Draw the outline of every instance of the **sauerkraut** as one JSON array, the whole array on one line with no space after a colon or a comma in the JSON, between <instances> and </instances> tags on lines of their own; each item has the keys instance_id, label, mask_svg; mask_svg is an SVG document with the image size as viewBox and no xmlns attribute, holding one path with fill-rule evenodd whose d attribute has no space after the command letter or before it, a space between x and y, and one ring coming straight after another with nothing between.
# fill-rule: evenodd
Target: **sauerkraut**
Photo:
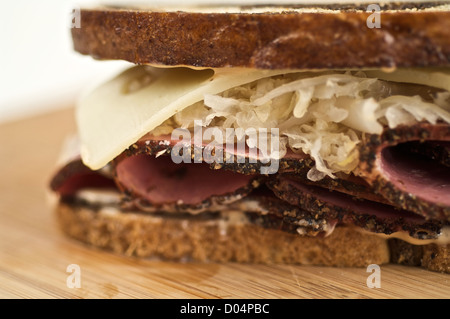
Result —
<instances>
[{"instance_id":1,"label":"sauerkraut","mask_svg":"<svg viewBox=\"0 0 450 319\"><path fill-rule=\"evenodd\" d=\"M156 135L169 133L175 128L193 129L195 120L203 119L202 123L203 127L217 127L225 137L227 128L241 129L278 128L280 137L279 150L270 156L280 158L285 155L288 148L295 152L303 152L310 155L315 160L315 166L307 173L310 180L319 180L326 176L334 178L337 172L349 173L357 167L359 155L357 146L363 133L380 134L385 126L393 128L401 124L410 124L420 121L435 123L440 120L450 123L450 93L442 90L430 97L415 95L415 90L408 90L408 84L398 90L398 84L367 77L365 72L321 73L296 73L265 78L237 87L232 88L219 94L205 95L204 100L194 104L179 112L151 132ZM254 141L247 140L248 146L255 146ZM237 135L237 139L246 137ZM394 94L402 91L402 95Z\"/></svg>"}]
</instances>

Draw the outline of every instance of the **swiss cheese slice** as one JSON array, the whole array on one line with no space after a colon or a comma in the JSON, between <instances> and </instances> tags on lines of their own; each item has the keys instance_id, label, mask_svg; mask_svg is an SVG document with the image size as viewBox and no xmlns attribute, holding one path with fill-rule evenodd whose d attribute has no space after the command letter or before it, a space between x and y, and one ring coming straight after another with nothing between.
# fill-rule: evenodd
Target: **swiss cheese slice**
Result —
<instances>
[{"instance_id":1,"label":"swiss cheese slice","mask_svg":"<svg viewBox=\"0 0 450 319\"><path fill-rule=\"evenodd\" d=\"M450 91L450 68L402 68L400 69L396 69L392 72L380 70L369 70L365 71L366 76L388 81L408 83L416 84L425 85Z\"/></svg>"}]
</instances>

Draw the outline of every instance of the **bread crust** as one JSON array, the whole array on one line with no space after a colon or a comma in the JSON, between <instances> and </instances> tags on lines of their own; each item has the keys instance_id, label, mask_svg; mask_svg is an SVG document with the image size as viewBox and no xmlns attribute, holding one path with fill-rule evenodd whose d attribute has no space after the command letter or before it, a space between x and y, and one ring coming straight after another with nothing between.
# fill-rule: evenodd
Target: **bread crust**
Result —
<instances>
[{"instance_id":1,"label":"bread crust","mask_svg":"<svg viewBox=\"0 0 450 319\"><path fill-rule=\"evenodd\" d=\"M81 9L80 28L72 28L74 50L98 59L119 59L138 64L173 65L185 65L199 67L242 67L268 69L301 69L395 67L445 66L450 64L450 10L415 10L381 11L381 28L368 28L366 21L370 14L364 11L341 11L330 13L306 12L260 13L255 14L245 13L156 12L148 10L128 10L111 8Z\"/></svg>"},{"instance_id":2,"label":"bread crust","mask_svg":"<svg viewBox=\"0 0 450 319\"><path fill-rule=\"evenodd\" d=\"M118 254L143 258L156 258L177 261L222 262L257 263L269 264L276 263L346 267L366 267L370 264L384 264L389 262L389 251L387 241L379 237L362 233L352 227L339 227L327 238L310 238L271 229L267 229L248 223L235 222L227 224L224 220L210 219L192 219L169 217L162 217L149 214L133 213L122 213L115 209L96 209L85 206L72 206L61 202L56 209L57 218L64 233L91 246L111 251Z\"/></svg>"}]
</instances>

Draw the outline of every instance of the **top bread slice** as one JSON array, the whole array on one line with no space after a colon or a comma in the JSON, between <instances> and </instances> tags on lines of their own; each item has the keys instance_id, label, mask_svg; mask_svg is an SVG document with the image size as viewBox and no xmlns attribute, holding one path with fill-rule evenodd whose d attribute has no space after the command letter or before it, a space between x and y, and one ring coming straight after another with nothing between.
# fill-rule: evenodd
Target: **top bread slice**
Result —
<instances>
[{"instance_id":1,"label":"top bread slice","mask_svg":"<svg viewBox=\"0 0 450 319\"><path fill-rule=\"evenodd\" d=\"M366 6L340 8L336 6L320 7L243 7L233 10L218 7L183 10L164 10L144 8L127 9L115 7L103 7L80 10L78 27L72 29L74 50L98 59L119 59L138 64L164 65L168 66L183 65L199 67L238 67L268 69L382 68L434 66L450 66L450 3L394 4L382 6L379 15L366 11Z\"/></svg>"}]
</instances>

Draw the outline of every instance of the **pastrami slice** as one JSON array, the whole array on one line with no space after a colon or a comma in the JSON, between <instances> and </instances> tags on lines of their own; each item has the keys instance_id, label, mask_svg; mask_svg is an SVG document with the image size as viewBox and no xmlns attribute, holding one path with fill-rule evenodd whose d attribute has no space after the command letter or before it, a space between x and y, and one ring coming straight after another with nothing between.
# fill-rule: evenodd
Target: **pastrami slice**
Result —
<instances>
[{"instance_id":1,"label":"pastrami slice","mask_svg":"<svg viewBox=\"0 0 450 319\"><path fill-rule=\"evenodd\" d=\"M121 189L132 197L136 197L143 198L153 205L160 205L172 203L194 205L198 205L212 197L221 197L231 194L237 194L244 195L255 187L260 186L256 176L239 174L224 170L215 171L210 169L208 165L203 163L183 163L177 164L173 162L166 156L156 157L144 154L140 154L133 156L127 157L116 164L116 180Z\"/></svg>"},{"instance_id":2,"label":"pastrami slice","mask_svg":"<svg viewBox=\"0 0 450 319\"><path fill-rule=\"evenodd\" d=\"M258 151L252 152L247 146L241 151L236 145L230 148L226 145L218 144L213 145L203 141L199 144L195 144L194 139L183 145L183 149L176 149L177 145L181 141L171 139L171 136L165 135L155 136L147 134L133 144L114 160L114 162L119 162L128 157L143 154L152 155L157 157L165 155L172 156L172 151L176 151L176 155L181 154L186 150L191 155L186 158L183 153L183 159L193 163L205 162L204 154L213 154L217 152L222 155L216 161L208 162L211 169L217 170L223 169L242 174L252 175L261 174L264 172L261 168L268 167L272 164L267 162L267 158L263 159ZM279 161L276 173L290 172L300 174L305 174L313 167L314 163L313 159L307 154L300 151L296 152L288 149L284 157L278 160Z\"/></svg>"},{"instance_id":3,"label":"pastrami slice","mask_svg":"<svg viewBox=\"0 0 450 319\"><path fill-rule=\"evenodd\" d=\"M278 178L272 180L267 184L277 197L296 208L296 212L302 212L301 215L290 215L298 219L335 221L339 224L349 224L358 226L365 230L376 233L391 234L397 232L406 232L412 237L418 239L434 239L439 237L442 227L450 223L443 221L429 221L425 218L421 216L408 211L395 208L394 206L368 200L361 199L357 199L352 196L336 191L331 191L325 188L305 184L300 180L296 179L291 176L278 176Z\"/></svg>"},{"instance_id":4,"label":"pastrami slice","mask_svg":"<svg viewBox=\"0 0 450 319\"><path fill-rule=\"evenodd\" d=\"M77 193L76 192L85 188L102 188L115 189L116 187L113 179L99 171L93 171L84 165L80 157L73 158L62 166L53 176L50 182L50 189L62 196L71 196Z\"/></svg>"},{"instance_id":5,"label":"pastrami slice","mask_svg":"<svg viewBox=\"0 0 450 319\"><path fill-rule=\"evenodd\" d=\"M408 143L431 143L445 145L450 141L450 125L441 123L433 125L428 123L420 123L409 126L402 125L394 129L386 129L382 135L370 135L360 149L360 161L357 173L369 183L376 191L387 199L393 205L416 213L430 219L445 220L450 220L450 168L444 164L442 160L436 160L426 154L418 154L417 146ZM412 147L415 151L408 151L408 146Z\"/></svg>"}]
</instances>

